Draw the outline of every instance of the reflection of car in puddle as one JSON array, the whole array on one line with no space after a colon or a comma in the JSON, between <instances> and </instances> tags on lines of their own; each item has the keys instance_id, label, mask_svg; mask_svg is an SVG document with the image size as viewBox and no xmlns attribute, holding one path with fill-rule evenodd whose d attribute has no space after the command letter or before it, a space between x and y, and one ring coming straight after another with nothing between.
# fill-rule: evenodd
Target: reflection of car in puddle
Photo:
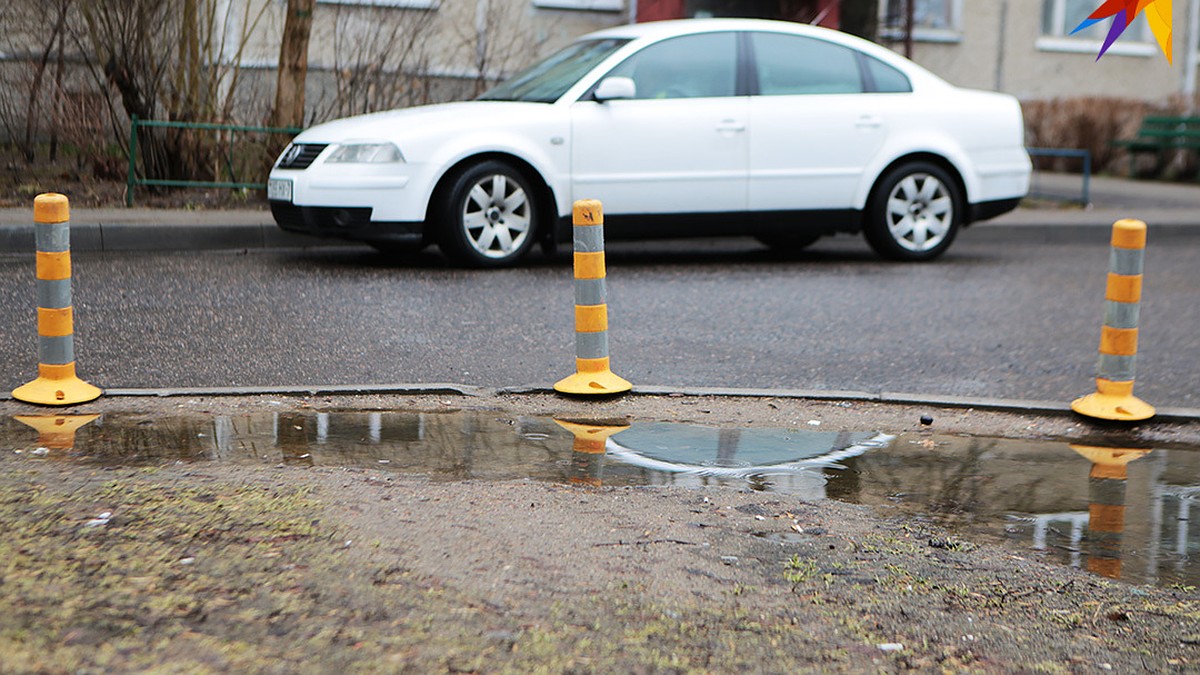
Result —
<instances>
[{"instance_id":1,"label":"reflection of car in puddle","mask_svg":"<svg viewBox=\"0 0 1200 675\"><path fill-rule=\"evenodd\" d=\"M760 486L768 476L773 489L823 497L825 481L822 468L837 468L840 461L889 444L894 436L871 432L822 432L780 429L725 429L670 423L636 424L607 440L607 458L651 472L647 477L651 483L681 485L703 485L730 479L748 480L752 487Z\"/></svg>"}]
</instances>

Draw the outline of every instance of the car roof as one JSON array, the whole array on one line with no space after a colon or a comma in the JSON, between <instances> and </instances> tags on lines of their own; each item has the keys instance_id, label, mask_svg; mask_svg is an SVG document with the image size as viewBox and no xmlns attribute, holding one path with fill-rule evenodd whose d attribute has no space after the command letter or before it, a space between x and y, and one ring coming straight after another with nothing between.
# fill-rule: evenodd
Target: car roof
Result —
<instances>
[{"instance_id":1,"label":"car roof","mask_svg":"<svg viewBox=\"0 0 1200 675\"><path fill-rule=\"evenodd\" d=\"M617 26L588 34L579 39L620 38L641 41L654 41L677 36L709 32L746 31L779 32L818 38L850 47L901 68L908 74L927 84L947 85L945 81L917 64L887 48L845 32L796 22L759 19L731 18L704 18L656 21Z\"/></svg>"},{"instance_id":2,"label":"car roof","mask_svg":"<svg viewBox=\"0 0 1200 675\"><path fill-rule=\"evenodd\" d=\"M732 18L703 18L654 21L620 25L594 32L588 37L657 38L703 32L739 30L761 30L805 33L830 31L827 29L794 22L759 19Z\"/></svg>"}]
</instances>

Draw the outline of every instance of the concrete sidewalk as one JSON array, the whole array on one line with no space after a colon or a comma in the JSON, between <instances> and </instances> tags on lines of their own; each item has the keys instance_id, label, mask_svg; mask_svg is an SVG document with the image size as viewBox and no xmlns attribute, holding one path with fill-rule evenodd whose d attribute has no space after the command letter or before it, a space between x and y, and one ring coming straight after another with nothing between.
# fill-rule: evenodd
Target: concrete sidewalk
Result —
<instances>
[{"instance_id":1,"label":"concrete sidewalk","mask_svg":"<svg viewBox=\"0 0 1200 675\"><path fill-rule=\"evenodd\" d=\"M351 245L356 243L289 234L277 228L268 209L202 210L133 208L71 209L72 250L83 251L226 250ZM1087 208L1071 201L1079 199L1082 189L1081 175L1039 173L1034 174L1032 197L1018 210L983 223L979 227L1108 227L1121 218L1138 218L1152 227L1200 226L1200 186L1093 176L1090 182L1091 203ZM32 203L29 208L0 208L0 252L33 250Z\"/></svg>"}]
</instances>

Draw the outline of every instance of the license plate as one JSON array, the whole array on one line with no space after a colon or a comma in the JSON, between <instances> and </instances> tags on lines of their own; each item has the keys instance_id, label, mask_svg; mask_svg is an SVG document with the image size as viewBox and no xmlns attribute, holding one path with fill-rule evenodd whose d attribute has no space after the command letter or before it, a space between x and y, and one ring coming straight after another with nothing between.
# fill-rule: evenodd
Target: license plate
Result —
<instances>
[{"instance_id":1,"label":"license plate","mask_svg":"<svg viewBox=\"0 0 1200 675\"><path fill-rule=\"evenodd\" d=\"M291 202L293 197L293 182L288 179L270 179L267 184L267 196L269 200Z\"/></svg>"}]
</instances>

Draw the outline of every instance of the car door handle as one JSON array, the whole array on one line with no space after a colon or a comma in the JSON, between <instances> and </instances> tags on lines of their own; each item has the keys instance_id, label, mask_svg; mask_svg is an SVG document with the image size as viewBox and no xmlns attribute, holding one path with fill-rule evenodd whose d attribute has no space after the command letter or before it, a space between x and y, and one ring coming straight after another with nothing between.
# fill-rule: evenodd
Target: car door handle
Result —
<instances>
[{"instance_id":1,"label":"car door handle","mask_svg":"<svg viewBox=\"0 0 1200 675\"><path fill-rule=\"evenodd\" d=\"M721 120L715 129L719 132L741 132L745 131L745 124L732 119Z\"/></svg>"},{"instance_id":2,"label":"car door handle","mask_svg":"<svg viewBox=\"0 0 1200 675\"><path fill-rule=\"evenodd\" d=\"M877 128L882 126L882 118L874 115L862 115L856 123L856 127L863 128Z\"/></svg>"}]
</instances>

